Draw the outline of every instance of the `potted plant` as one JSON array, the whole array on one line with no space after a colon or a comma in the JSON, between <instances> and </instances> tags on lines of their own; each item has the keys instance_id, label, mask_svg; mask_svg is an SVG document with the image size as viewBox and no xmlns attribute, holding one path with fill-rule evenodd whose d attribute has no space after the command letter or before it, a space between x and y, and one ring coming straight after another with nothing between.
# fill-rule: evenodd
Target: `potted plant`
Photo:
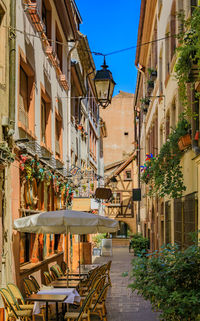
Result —
<instances>
[{"instance_id":1,"label":"potted plant","mask_svg":"<svg viewBox=\"0 0 200 321\"><path fill-rule=\"evenodd\" d=\"M82 124L80 124L82 123L78 124L78 130L82 130L83 128Z\"/></svg>"},{"instance_id":2,"label":"potted plant","mask_svg":"<svg viewBox=\"0 0 200 321\"><path fill-rule=\"evenodd\" d=\"M148 92L151 92L153 90L154 86L154 81L150 79L148 80L147 81L147 88Z\"/></svg>"},{"instance_id":3,"label":"potted plant","mask_svg":"<svg viewBox=\"0 0 200 321\"><path fill-rule=\"evenodd\" d=\"M143 104L141 105L149 106L150 102L150 99L147 97L143 97L145 98L140 99L140 102Z\"/></svg>"},{"instance_id":4,"label":"potted plant","mask_svg":"<svg viewBox=\"0 0 200 321\"><path fill-rule=\"evenodd\" d=\"M86 185L82 185L83 191L86 191L87 186Z\"/></svg>"},{"instance_id":5,"label":"potted plant","mask_svg":"<svg viewBox=\"0 0 200 321\"><path fill-rule=\"evenodd\" d=\"M91 183L90 186L90 187L93 192L94 188L94 183Z\"/></svg>"},{"instance_id":6,"label":"potted plant","mask_svg":"<svg viewBox=\"0 0 200 321\"><path fill-rule=\"evenodd\" d=\"M157 70L152 68L148 68L148 72L150 76L150 79L154 81L156 80L157 76Z\"/></svg>"},{"instance_id":7,"label":"potted plant","mask_svg":"<svg viewBox=\"0 0 200 321\"><path fill-rule=\"evenodd\" d=\"M184 150L190 146L192 141L191 142L191 137L190 133L189 133L185 134L186 135L180 137L178 141L178 146L181 151Z\"/></svg>"},{"instance_id":8,"label":"potted plant","mask_svg":"<svg viewBox=\"0 0 200 321\"><path fill-rule=\"evenodd\" d=\"M143 113L147 113L148 109L148 108L142 105L141 106L141 111L142 109Z\"/></svg>"}]
</instances>

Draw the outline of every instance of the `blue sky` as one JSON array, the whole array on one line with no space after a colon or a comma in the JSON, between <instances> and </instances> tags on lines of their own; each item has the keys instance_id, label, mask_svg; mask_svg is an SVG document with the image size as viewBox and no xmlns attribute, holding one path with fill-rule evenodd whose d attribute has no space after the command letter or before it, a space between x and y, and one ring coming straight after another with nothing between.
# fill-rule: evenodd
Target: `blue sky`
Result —
<instances>
[{"instance_id":1,"label":"blue sky","mask_svg":"<svg viewBox=\"0 0 200 321\"><path fill-rule=\"evenodd\" d=\"M76 0L76 3L82 17L83 23L80 27L81 32L87 35L91 51L100 52L104 54L136 45L140 10L140 0ZM117 85L116 84L114 95L116 95L120 90L125 91L133 94L135 90L137 71L134 64L135 58L135 49L131 49L131 50L116 54L107 56L106 61ZM103 61L103 56L93 56L97 70L100 69Z\"/></svg>"}]
</instances>

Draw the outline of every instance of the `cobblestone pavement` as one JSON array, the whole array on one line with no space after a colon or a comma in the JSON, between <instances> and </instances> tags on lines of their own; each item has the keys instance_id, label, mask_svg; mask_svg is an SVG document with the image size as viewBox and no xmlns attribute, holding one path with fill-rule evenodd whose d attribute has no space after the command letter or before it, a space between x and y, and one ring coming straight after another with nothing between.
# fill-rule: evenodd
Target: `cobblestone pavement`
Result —
<instances>
[{"instance_id":1,"label":"cobblestone pavement","mask_svg":"<svg viewBox=\"0 0 200 321\"><path fill-rule=\"evenodd\" d=\"M151 311L151 306L149 302L145 301L142 297L133 292L127 287L130 282L129 277L122 277L122 272L131 272L131 261L133 258L133 254L128 252L128 247L117 247L113 249L113 257L96 257L93 263L98 263L103 264L112 258L111 272L111 276L112 286L109 290L107 298L107 303L106 305L108 313L108 321L158 321L158 314ZM95 318L94 321L98 320L98 318Z\"/></svg>"}]
</instances>

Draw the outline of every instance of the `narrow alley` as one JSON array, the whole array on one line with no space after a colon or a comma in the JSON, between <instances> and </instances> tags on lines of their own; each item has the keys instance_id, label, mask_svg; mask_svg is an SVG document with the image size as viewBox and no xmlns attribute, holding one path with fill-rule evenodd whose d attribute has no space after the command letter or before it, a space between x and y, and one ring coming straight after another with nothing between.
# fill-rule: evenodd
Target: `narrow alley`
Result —
<instances>
[{"instance_id":1,"label":"narrow alley","mask_svg":"<svg viewBox=\"0 0 200 321\"><path fill-rule=\"evenodd\" d=\"M158 314L151 311L151 307L150 303L146 301L140 296L135 293L132 293L131 289L126 288L131 282L128 277L121 276L123 272L131 272L131 260L134 258L133 253L129 253L128 247L113 247L113 254L112 258L108 257L97 257L94 262L102 264L112 259L111 272L111 276L112 286L108 292L107 301L106 305L108 314L108 321L154 321L159 320ZM99 320L96 317L95 321Z\"/></svg>"}]
</instances>

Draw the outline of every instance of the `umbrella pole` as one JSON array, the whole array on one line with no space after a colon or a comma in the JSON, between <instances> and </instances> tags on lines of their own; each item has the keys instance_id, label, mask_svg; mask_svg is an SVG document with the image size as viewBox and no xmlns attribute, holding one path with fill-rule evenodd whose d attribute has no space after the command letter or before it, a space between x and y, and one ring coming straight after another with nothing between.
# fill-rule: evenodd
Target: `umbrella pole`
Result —
<instances>
[{"instance_id":1,"label":"umbrella pole","mask_svg":"<svg viewBox=\"0 0 200 321\"><path fill-rule=\"evenodd\" d=\"M80 276L80 256L81 258L80 251L80 235L78 236L79 246L79 278Z\"/></svg>"}]
</instances>

